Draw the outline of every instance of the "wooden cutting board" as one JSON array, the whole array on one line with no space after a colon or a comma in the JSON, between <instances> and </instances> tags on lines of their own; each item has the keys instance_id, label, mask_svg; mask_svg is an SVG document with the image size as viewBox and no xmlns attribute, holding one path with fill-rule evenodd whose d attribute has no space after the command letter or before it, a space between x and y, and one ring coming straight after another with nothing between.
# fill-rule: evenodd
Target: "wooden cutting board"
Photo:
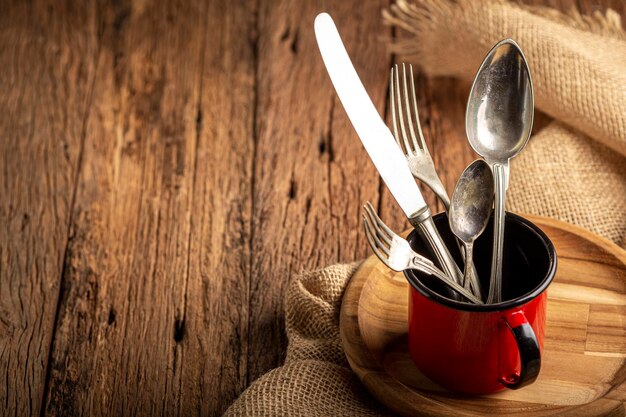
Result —
<instances>
[{"instance_id":1,"label":"wooden cutting board","mask_svg":"<svg viewBox=\"0 0 626 417\"><path fill-rule=\"evenodd\" d=\"M402 275L389 270L374 256L367 259L351 279L344 296L340 316L340 330L343 346L351 367L372 395L393 410L403 415L448 416L452 415L477 416L486 414L532 416L563 415L583 416L602 415L625 416L626 385L626 252L614 244L580 228L559 221L531 216L525 216L538 225L554 243L558 256L558 272L548 291L547 325L541 374L534 384L516 391L509 390L486 396L462 396L448 392L423 376L410 359L407 342L408 284Z\"/></svg>"}]
</instances>

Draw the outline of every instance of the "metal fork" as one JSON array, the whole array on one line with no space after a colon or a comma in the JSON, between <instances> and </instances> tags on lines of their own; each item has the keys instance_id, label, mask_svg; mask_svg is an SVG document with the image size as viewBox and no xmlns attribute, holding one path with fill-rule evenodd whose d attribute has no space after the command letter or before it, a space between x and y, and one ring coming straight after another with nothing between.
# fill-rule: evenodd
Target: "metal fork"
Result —
<instances>
[{"instance_id":1,"label":"metal fork","mask_svg":"<svg viewBox=\"0 0 626 417\"><path fill-rule=\"evenodd\" d=\"M447 213L450 205L450 199L437 173L431 156L426 145L420 123L415 89L412 65L409 65L410 79L410 90L407 82L406 65L402 63L402 84L400 80L398 65L392 67L389 87L390 91L390 103L394 136L398 144L405 154L410 170L414 177L425 183L441 200Z\"/></svg>"},{"instance_id":2,"label":"metal fork","mask_svg":"<svg viewBox=\"0 0 626 417\"><path fill-rule=\"evenodd\" d=\"M449 211L450 199L438 175L424 138L420 123L414 81L412 65L409 64L410 89L407 80L406 64L402 63L402 80L401 82L397 63L391 70L390 83L390 102L393 132L396 141L405 154L409 168L414 177L425 183L441 200L447 213ZM473 280L472 285L475 294L481 296L482 290L478 280ZM473 277L477 275L472 261L469 266ZM465 257L464 249L459 245L464 261Z\"/></svg>"},{"instance_id":3,"label":"metal fork","mask_svg":"<svg viewBox=\"0 0 626 417\"><path fill-rule=\"evenodd\" d=\"M482 301L469 291L450 279L428 259L412 250L408 242L393 232L380 218L374 210L371 204L368 201L364 206L364 212L363 216L365 233L369 244L376 255L386 266L395 271L399 272L409 269L418 270L429 275L434 276L445 283L455 291L472 302L478 304L483 304Z\"/></svg>"}]
</instances>

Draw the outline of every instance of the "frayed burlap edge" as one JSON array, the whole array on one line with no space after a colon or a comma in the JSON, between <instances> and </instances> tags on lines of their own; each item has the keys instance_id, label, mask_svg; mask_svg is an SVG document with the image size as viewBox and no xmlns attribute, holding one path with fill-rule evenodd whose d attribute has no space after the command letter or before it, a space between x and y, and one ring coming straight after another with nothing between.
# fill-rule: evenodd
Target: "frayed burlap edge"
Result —
<instances>
[{"instance_id":1,"label":"frayed burlap edge","mask_svg":"<svg viewBox=\"0 0 626 417\"><path fill-rule=\"evenodd\" d=\"M421 48L423 45L420 40L426 31L433 30L438 21L446 18L455 7L461 11L472 8L483 10L485 6L471 0L419 0L412 2L405 0L398 0L387 9L383 9L382 14L384 24L401 28L414 36L406 38L394 38L389 44L391 52L402 55L423 55ZM619 40L626 40L626 33L623 29L620 14L610 8L603 14L597 10L591 15L584 15L573 5L566 13L547 6L512 3L506 0L489 0L488 3L503 5L521 10L569 27L585 31L589 31L599 35Z\"/></svg>"}]
</instances>

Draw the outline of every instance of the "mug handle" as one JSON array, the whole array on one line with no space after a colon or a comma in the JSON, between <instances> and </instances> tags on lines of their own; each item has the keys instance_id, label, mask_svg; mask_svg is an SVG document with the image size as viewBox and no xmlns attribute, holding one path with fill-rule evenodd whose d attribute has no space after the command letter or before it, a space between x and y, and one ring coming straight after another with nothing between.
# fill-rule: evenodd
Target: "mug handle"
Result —
<instances>
[{"instance_id":1,"label":"mug handle","mask_svg":"<svg viewBox=\"0 0 626 417\"><path fill-rule=\"evenodd\" d=\"M499 382L507 388L512 389L518 389L535 381L539 373L541 366L541 354L539 344L535 333L522 311L517 311L503 318L504 321L516 340L521 364L520 372L509 376L505 376L508 374L502 373Z\"/></svg>"}]
</instances>

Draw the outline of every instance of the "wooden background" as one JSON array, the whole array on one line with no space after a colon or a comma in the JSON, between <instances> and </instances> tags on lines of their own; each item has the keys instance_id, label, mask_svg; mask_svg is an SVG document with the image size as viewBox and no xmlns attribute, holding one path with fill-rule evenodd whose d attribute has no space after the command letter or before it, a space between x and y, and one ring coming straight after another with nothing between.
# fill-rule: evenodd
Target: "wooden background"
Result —
<instances>
[{"instance_id":1,"label":"wooden background","mask_svg":"<svg viewBox=\"0 0 626 417\"><path fill-rule=\"evenodd\" d=\"M150 1L72 2L4 0L0 1L0 387L0 416L74 415L219 415L256 378L282 362L286 345L283 321L283 295L294 273L336 262L357 260L369 253L360 229L360 206L370 199L394 228L406 227L399 208L388 195L349 124L326 75L313 37L312 22L318 11L329 11L336 21L363 81L381 112L385 111L388 70L396 58L387 53L384 40L392 31L381 24L381 9L389 5L387 0L296 1L264 0L236 1ZM448 190L472 156L462 129L468 87L449 79L429 80L419 75L420 115L431 151ZM585 11L614 7L626 17L626 7L620 0L571 1L536 1L564 8L576 3Z\"/></svg>"}]
</instances>

